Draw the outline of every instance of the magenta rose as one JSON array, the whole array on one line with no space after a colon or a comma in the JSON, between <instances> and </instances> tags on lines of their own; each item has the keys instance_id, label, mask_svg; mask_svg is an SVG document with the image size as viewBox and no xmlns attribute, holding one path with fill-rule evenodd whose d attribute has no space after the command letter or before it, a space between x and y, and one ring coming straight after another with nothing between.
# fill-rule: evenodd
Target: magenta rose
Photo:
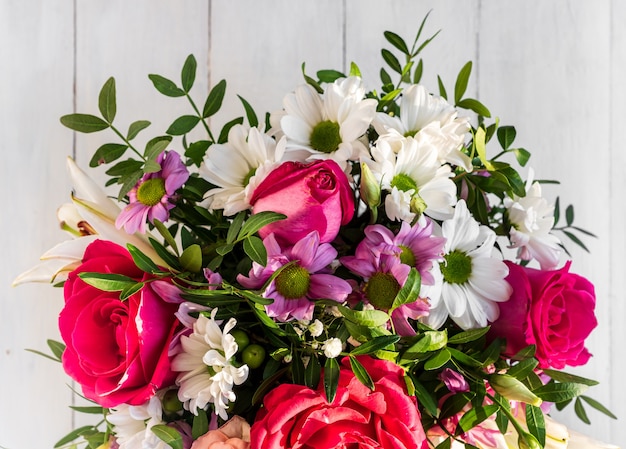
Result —
<instances>
[{"instance_id":1,"label":"magenta rose","mask_svg":"<svg viewBox=\"0 0 626 449\"><path fill-rule=\"evenodd\" d=\"M322 384L315 390L300 385L282 384L270 392L264 399L264 405L251 429L251 449L299 449L392 448L397 449L420 448L425 440L425 436L415 398L407 394L403 369L389 361L378 360L366 356L358 358L374 381L375 389L371 391L354 376L347 358L343 359L336 398L328 404Z\"/></svg>"},{"instance_id":2,"label":"magenta rose","mask_svg":"<svg viewBox=\"0 0 626 449\"><path fill-rule=\"evenodd\" d=\"M336 162L329 160L321 160L306 164L297 162L284 162L267 176L255 190L250 201L254 213L269 211L285 214L287 219L267 225L258 232L263 239L273 231L280 243L294 244L314 230L318 231L321 243L330 242L337 236L340 226L346 224L352 219L354 212L354 204L353 193L347 177Z\"/></svg>"},{"instance_id":3,"label":"magenta rose","mask_svg":"<svg viewBox=\"0 0 626 449\"><path fill-rule=\"evenodd\" d=\"M89 285L78 277L78 273L89 272L120 274L138 280L145 280L146 273L137 268L127 250L111 242L96 240L87 247L81 265L69 275L64 287L65 305L59 316L59 326L62 338L66 345L62 360L65 371L82 386L84 396L107 408L122 404L141 405L154 395L156 389L173 384L176 375L170 370L168 349L178 323L174 315L178 308L177 304L168 303L155 292L148 282L142 290L122 302L119 298L119 292L105 292Z\"/></svg>"},{"instance_id":4,"label":"magenta rose","mask_svg":"<svg viewBox=\"0 0 626 449\"><path fill-rule=\"evenodd\" d=\"M575 366L586 364L591 355L584 345L585 340L598 323L594 314L596 298L593 285L583 277L569 272L570 262L558 270L539 270L518 265L507 261L510 273L506 279L513 288L513 293L507 302L500 303L500 318L491 325L490 335L494 337L505 337L507 342L506 355L513 355L526 346L531 344L536 345L536 357L541 368L563 369L566 365Z\"/></svg>"}]
</instances>

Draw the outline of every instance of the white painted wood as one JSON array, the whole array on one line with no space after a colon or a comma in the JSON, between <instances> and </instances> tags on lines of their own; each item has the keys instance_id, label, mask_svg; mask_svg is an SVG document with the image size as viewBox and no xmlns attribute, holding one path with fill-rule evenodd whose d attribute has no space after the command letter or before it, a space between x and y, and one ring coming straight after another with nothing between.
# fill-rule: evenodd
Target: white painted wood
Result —
<instances>
[{"instance_id":1,"label":"white painted wood","mask_svg":"<svg viewBox=\"0 0 626 449\"><path fill-rule=\"evenodd\" d=\"M0 338L0 445L11 449L47 447L85 418L69 414L70 395L60 367L22 350L25 346L45 350L45 338L56 337L56 316L61 306L60 292L44 286L7 287L15 275L34 264L40 253L65 237L55 227L55 208L67 199L69 187L64 168L64 156L72 153L73 134L58 124L59 116L73 111L96 113L98 90L110 75L117 78L119 125L124 132L132 120L149 119L154 124L137 139L141 147L148 136L163 132L173 118L189 110L183 99L164 98L152 86L146 75L154 72L177 80L186 55L195 53L199 70L194 99L202 105L208 87L226 78L229 86L223 110L211 121L215 129L243 111L235 93L247 98L259 115L280 108L283 95L302 82L300 65L306 61L308 74L327 67L346 71L351 60L361 67L367 86L377 88L383 30L393 30L410 41L427 10L433 10L423 33L426 37L441 29L440 35L424 50L424 83L435 92L438 73L451 92L457 72L470 59L475 64L467 95L479 97L503 123L517 126L517 143L533 152L531 162L539 178L559 178L563 184L546 192L576 206L576 224L597 233L598 240L587 239L591 256L569 244L574 260L571 270L592 279L597 289L599 326L588 343L594 355L592 364L577 371L603 382L588 394L602 401L622 418L616 423L590 411L593 426L585 426L568 415L558 417L585 432L621 445L626 441L626 390L622 386L625 304L620 283L624 269L623 204L621 194L626 188L621 171L625 161L620 141L626 92L621 81L626 75L626 33L622 27L626 6L616 0L589 2L494 1L328 0L309 2L304 0L175 2L159 0L92 2L28 0L0 2L0 135L4 136L0 180L7 202L0 223L8 248L2 258L0 316L5 319ZM76 156L83 168L99 144L116 139L109 133L76 136ZM76 88L73 92L74 66L76 70Z\"/></svg>"}]
</instances>

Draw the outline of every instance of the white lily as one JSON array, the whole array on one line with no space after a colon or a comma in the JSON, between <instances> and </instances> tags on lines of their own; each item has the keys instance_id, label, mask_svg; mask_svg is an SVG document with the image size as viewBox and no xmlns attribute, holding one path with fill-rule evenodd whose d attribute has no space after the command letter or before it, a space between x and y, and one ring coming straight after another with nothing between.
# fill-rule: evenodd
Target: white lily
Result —
<instances>
[{"instance_id":1,"label":"white lily","mask_svg":"<svg viewBox=\"0 0 626 449\"><path fill-rule=\"evenodd\" d=\"M121 209L85 172L78 167L72 158L68 156L67 161L68 172L71 178L74 191L71 197L73 202L60 207L56 213L62 228L76 238L59 243L41 256L41 263L18 276L13 282L13 286L31 282L52 282L56 280L62 280L81 263L86 247L96 239L108 240L125 247L129 243L136 247L149 257L159 266L168 266L154 250L148 240L148 235L137 234L127 234L124 230L120 230L115 227L115 220Z\"/></svg>"}]
</instances>

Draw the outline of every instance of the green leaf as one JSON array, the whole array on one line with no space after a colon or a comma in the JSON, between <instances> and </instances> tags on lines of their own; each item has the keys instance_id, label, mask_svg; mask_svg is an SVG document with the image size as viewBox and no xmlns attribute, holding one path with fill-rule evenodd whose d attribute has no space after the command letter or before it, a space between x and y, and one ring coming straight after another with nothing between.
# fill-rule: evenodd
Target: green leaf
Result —
<instances>
[{"instance_id":1,"label":"green leaf","mask_svg":"<svg viewBox=\"0 0 626 449\"><path fill-rule=\"evenodd\" d=\"M167 444L173 449L183 449L183 441L180 432L173 428L166 425L156 425L152 426L150 430L160 439Z\"/></svg>"},{"instance_id":2,"label":"green leaf","mask_svg":"<svg viewBox=\"0 0 626 449\"><path fill-rule=\"evenodd\" d=\"M51 351L57 359L61 360L62 356L63 353L66 347L62 342L56 341L51 339L47 339L47 344Z\"/></svg>"},{"instance_id":3,"label":"green leaf","mask_svg":"<svg viewBox=\"0 0 626 449\"><path fill-rule=\"evenodd\" d=\"M205 410L201 409L196 409L197 415L193 416L192 431L192 438L195 440L209 431L209 424L207 415Z\"/></svg>"},{"instance_id":4,"label":"green leaf","mask_svg":"<svg viewBox=\"0 0 626 449\"><path fill-rule=\"evenodd\" d=\"M242 102L250 127L257 127L258 125L258 119L256 114L254 110L249 103L249 102L239 95L237 95L241 102Z\"/></svg>"},{"instance_id":5,"label":"green leaf","mask_svg":"<svg viewBox=\"0 0 626 449\"><path fill-rule=\"evenodd\" d=\"M438 74L437 78L439 91L440 96L447 100L447 93L442 80Z\"/></svg>"},{"instance_id":6,"label":"green leaf","mask_svg":"<svg viewBox=\"0 0 626 449\"><path fill-rule=\"evenodd\" d=\"M569 400L579 396L588 389L587 385L576 383L550 383L534 390L533 392L544 401L557 403Z\"/></svg>"},{"instance_id":7,"label":"green leaf","mask_svg":"<svg viewBox=\"0 0 626 449\"><path fill-rule=\"evenodd\" d=\"M514 140L516 136L516 129L512 126L503 126L497 129L497 137L501 147L505 150L509 149Z\"/></svg>"},{"instance_id":8,"label":"green leaf","mask_svg":"<svg viewBox=\"0 0 626 449\"><path fill-rule=\"evenodd\" d=\"M123 275L111 273L82 272L78 274L79 278L89 285L103 291L121 291L130 285L135 285L137 281L129 277Z\"/></svg>"},{"instance_id":9,"label":"green leaf","mask_svg":"<svg viewBox=\"0 0 626 449\"><path fill-rule=\"evenodd\" d=\"M200 118L196 116L190 115L186 115L178 118L170 125L166 132L167 134L174 135L182 135L187 133L191 131L199 122Z\"/></svg>"},{"instance_id":10,"label":"green leaf","mask_svg":"<svg viewBox=\"0 0 626 449\"><path fill-rule=\"evenodd\" d=\"M185 95L185 92L181 89L172 81L166 78L155 74L151 74L147 76L152 82L155 88L162 94L169 97L180 97Z\"/></svg>"},{"instance_id":11,"label":"green leaf","mask_svg":"<svg viewBox=\"0 0 626 449\"><path fill-rule=\"evenodd\" d=\"M470 61L463 66L458 75L456 80L455 87L455 93L454 95L455 103L457 103L461 100L467 89L468 83L472 68L472 62Z\"/></svg>"},{"instance_id":12,"label":"green leaf","mask_svg":"<svg viewBox=\"0 0 626 449\"><path fill-rule=\"evenodd\" d=\"M141 178L144 174L141 168L133 172L127 173L123 175L117 182L122 183L122 187L118 195L118 201L122 201L125 197Z\"/></svg>"},{"instance_id":13,"label":"green leaf","mask_svg":"<svg viewBox=\"0 0 626 449\"><path fill-rule=\"evenodd\" d=\"M180 258L180 263L184 269L193 273L196 273L200 271L202 267L202 251L199 245L193 244L185 248Z\"/></svg>"},{"instance_id":14,"label":"green leaf","mask_svg":"<svg viewBox=\"0 0 626 449\"><path fill-rule=\"evenodd\" d=\"M396 57L389 50L383 49L381 51L382 56L385 61L390 67L391 69L399 74L403 73L402 72L402 67L400 63Z\"/></svg>"},{"instance_id":15,"label":"green leaf","mask_svg":"<svg viewBox=\"0 0 626 449\"><path fill-rule=\"evenodd\" d=\"M232 127L239 124L242 124L244 120L243 117L238 117L226 123L223 127L218 138L218 143L224 143L227 141L229 132Z\"/></svg>"},{"instance_id":16,"label":"green leaf","mask_svg":"<svg viewBox=\"0 0 626 449\"><path fill-rule=\"evenodd\" d=\"M348 320L356 324L372 328L383 326L389 321L390 317L388 313L378 310L372 310L358 311L342 306L337 306L341 314Z\"/></svg>"},{"instance_id":17,"label":"green leaf","mask_svg":"<svg viewBox=\"0 0 626 449\"><path fill-rule=\"evenodd\" d=\"M579 396L575 401L574 405L574 409L576 414L579 418L582 421L587 424L591 424L591 421L589 419L583 404L583 403Z\"/></svg>"},{"instance_id":18,"label":"green leaf","mask_svg":"<svg viewBox=\"0 0 626 449\"><path fill-rule=\"evenodd\" d=\"M172 247L172 248L178 254L178 249L177 244L174 237L164 224L160 220L155 219L153 223L155 227L164 239L167 244Z\"/></svg>"},{"instance_id":19,"label":"green leaf","mask_svg":"<svg viewBox=\"0 0 626 449\"><path fill-rule=\"evenodd\" d=\"M492 116L488 108L480 102L478 100L469 98L465 98L457 103L456 106L473 111L479 115L488 118Z\"/></svg>"},{"instance_id":20,"label":"green leaf","mask_svg":"<svg viewBox=\"0 0 626 449\"><path fill-rule=\"evenodd\" d=\"M337 390L340 370L338 361L334 358L327 358L324 369L324 388L327 400L329 403L333 403Z\"/></svg>"},{"instance_id":21,"label":"green leaf","mask_svg":"<svg viewBox=\"0 0 626 449\"><path fill-rule=\"evenodd\" d=\"M475 406L468 410L464 412L458 423L459 428L466 432L479 424L487 419L494 414L499 410L499 405L493 404L488 405L475 407Z\"/></svg>"},{"instance_id":22,"label":"green leaf","mask_svg":"<svg viewBox=\"0 0 626 449\"><path fill-rule=\"evenodd\" d=\"M413 77L413 83L418 85L422 77L423 71L423 63L422 59L420 59L415 69Z\"/></svg>"},{"instance_id":23,"label":"green leaf","mask_svg":"<svg viewBox=\"0 0 626 449\"><path fill-rule=\"evenodd\" d=\"M202 163L206 155L207 151L211 144L211 142L205 140L202 140L191 143L185 152L185 156L192 161L195 165L199 167Z\"/></svg>"},{"instance_id":24,"label":"green leaf","mask_svg":"<svg viewBox=\"0 0 626 449\"><path fill-rule=\"evenodd\" d=\"M241 229L244 220L246 215L245 211L240 211L235 217L232 221L228 229L227 233L226 242L230 244L230 243L234 243Z\"/></svg>"},{"instance_id":25,"label":"green leaf","mask_svg":"<svg viewBox=\"0 0 626 449\"><path fill-rule=\"evenodd\" d=\"M453 358L460 363L467 366L474 367L482 367L483 364L479 361L463 352L451 347L447 347L448 350Z\"/></svg>"},{"instance_id":26,"label":"green leaf","mask_svg":"<svg viewBox=\"0 0 626 449\"><path fill-rule=\"evenodd\" d=\"M451 355L449 351L445 348L436 353L434 356L427 360L424 366L425 370L429 371L441 368L443 366L451 359Z\"/></svg>"},{"instance_id":27,"label":"green leaf","mask_svg":"<svg viewBox=\"0 0 626 449\"><path fill-rule=\"evenodd\" d=\"M351 356L371 354L375 353L376 351L384 349L398 342L401 338L397 335L386 335L384 336L379 336L375 338L364 343L350 351Z\"/></svg>"},{"instance_id":28,"label":"green leaf","mask_svg":"<svg viewBox=\"0 0 626 449\"><path fill-rule=\"evenodd\" d=\"M227 84L225 80L221 80L218 84L213 87L210 92L205 103L203 110L202 118L207 118L213 115L218 112L221 107L225 94Z\"/></svg>"},{"instance_id":29,"label":"green leaf","mask_svg":"<svg viewBox=\"0 0 626 449\"><path fill-rule=\"evenodd\" d=\"M114 161L120 158L124 154L128 147L128 146L124 144L108 143L104 144L98 148L92 157L89 164L90 167L96 167L102 164L106 164Z\"/></svg>"},{"instance_id":30,"label":"green leaf","mask_svg":"<svg viewBox=\"0 0 626 449\"><path fill-rule=\"evenodd\" d=\"M146 255L133 245L128 242L127 247L129 251L133 260L138 268L147 273L153 274L161 271L159 267Z\"/></svg>"},{"instance_id":31,"label":"green leaf","mask_svg":"<svg viewBox=\"0 0 626 449\"><path fill-rule=\"evenodd\" d=\"M102 116L108 123L112 123L116 114L116 96L115 79L111 76L105 83L100 91L99 96L99 109Z\"/></svg>"},{"instance_id":32,"label":"green leaf","mask_svg":"<svg viewBox=\"0 0 626 449\"><path fill-rule=\"evenodd\" d=\"M122 290L119 297L120 300L123 301L127 300L129 298L140 291L145 286L145 282L138 282L133 285L129 285Z\"/></svg>"},{"instance_id":33,"label":"green leaf","mask_svg":"<svg viewBox=\"0 0 626 449\"><path fill-rule=\"evenodd\" d=\"M157 136L148 141L145 147L144 152L144 157L149 160L156 160L159 155L165 150L172 140L172 136Z\"/></svg>"},{"instance_id":34,"label":"green leaf","mask_svg":"<svg viewBox=\"0 0 626 449\"><path fill-rule=\"evenodd\" d=\"M86 133L91 133L101 131L110 127L110 125L102 119L94 115L77 113L62 116L60 120L63 125L75 131Z\"/></svg>"},{"instance_id":35,"label":"green leaf","mask_svg":"<svg viewBox=\"0 0 626 449\"><path fill-rule=\"evenodd\" d=\"M301 68L302 72L305 82L313 87L318 93L322 94L324 91L321 87L318 82L306 74L305 69L305 64L303 61Z\"/></svg>"},{"instance_id":36,"label":"green leaf","mask_svg":"<svg viewBox=\"0 0 626 449\"><path fill-rule=\"evenodd\" d=\"M586 251L589 252L588 248L584 244L577 236L568 231L563 230L562 232L571 240L576 244Z\"/></svg>"},{"instance_id":37,"label":"green leaf","mask_svg":"<svg viewBox=\"0 0 626 449\"><path fill-rule=\"evenodd\" d=\"M396 296L389 311L390 314L395 309L403 305L413 303L419 298L419 294L421 287L421 278L419 272L413 267L412 267L405 283Z\"/></svg>"},{"instance_id":38,"label":"green leaf","mask_svg":"<svg viewBox=\"0 0 626 449\"><path fill-rule=\"evenodd\" d=\"M273 212L269 211L264 211L253 215L245 222L239 233L238 239L242 239L255 233L260 229L269 224L286 218L286 215Z\"/></svg>"},{"instance_id":39,"label":"green leaf","mask_svg":"<svg viewBox=\"0 0 626 449\"><path fill-rule=\"evenodd\" d=\"M599 384L599 382L594 380L564 372L550 369L545 369L542 371L546 374L552 379L558 382L565 383L574 383L586 385L590 386L594 386Z\"/></svg>"},{"instance_id":40,"label":"green leaf","mask_svg":"<svg viewBox=\"0 0 626 449\"><path fill-rule=\"evenodd\" d=\"M421 337L417 342L407 349L402 358L412 357L412 355L418 356L425 353L439 350L447 346L447 330L441 331L427 331L423 332Z\"/></svg>"},{"instance_id":41,"label":"green leaf","mask_svg":"<svg viewBox=\"0 0 626 449\"><path fill-rule=\"evenodd\" d=\"M127 135L127 140L132 140L137 136L139 132L148 127L152 123L149 121L144 120L140 120L132 123L129 127Z\"/></svg>"},{"instance_id":42,"label":"green leaf","mask_svg":"<svg viewBox=\"0 0 626 449\"><path fill-rule=\"evenodd\" d=\"M565 212L566 222L567 226L571 226L574 220L574 210L573 205L568 205Z\"/></svg>"},{"instance_id":43,"label":"green leaf","mask_svg":"<svg viewBox=\"0 0 626 449\"><path fill-rule=\"evenodd\" d=\"M393 85L393 82L390 76L387 71L383 68L381 68L380 71L380 75L381 81L383 84L384 85Z\"/></svg>"},{"instance_id":44,"label":"green leaf","mask_svg":"<svg viewBox=\"0 0 626 449\"><path fill-rule=\"evenodd\" d=\"M345 74L341 72L334 70L321 70L317 72L317 76L320 81L321 82L328 83L332 83L338 79L343 78L345 78Z\"/></svg>"},{"instance_id":45,"label":"green leaf","mask_svg":"<svg viewBox=\"0 0 626 449\"><path fill-rule=\"evenodd\" d=\"M438 407L436 398L433 395L435 391L428 389L420 382L416 379L411 377L411 380L415 391L415 395L418 399L418 403L424 407L426 411L433 416L437 416L438 412Z\"/></svg>"},{"instance_id":46,"label":"green leaf","mask_svg":"<svg viewBox=\"0 0 626 449\"><path fill-rule=\"evenodd\" d=\"M102 414L105 412L104 411L103 407L97 406L69 406L71 409L81 413L90 414Z\"/></svg>"},{"instance_id":47,"label":"green leaf","mask_svg":"<svg viewBox=\"0 0 626 449\"><path fill-rule=\"evenodd\" d=\"M93 431L94 427L90 425L86 426L83 426L73 430L65 436L55 443L54 448L59 448L75 440L85 433Z\"/></svg>"},{"instance_id":48,"label":"green leaf","mask_svg":"<svg viewBox=\"0 0 626 449\"><path fill-rule=\"evenodd\" d=\"M451 447L451 438L449 437L447 438L436 446L435 449L450 449Z\"/></svg>"},{"instance_id":49,"label":"green leaf","mask_svg":"<svg viewBox=\"0 0 626 449\"><path fill-rule=\"evenodd\" d=\"M194 83L196 75L197 63L195 58L191 53L185 61L182 70L181 75L181 79L183 90L187 93L190 91Z\"/></svg>"},{"instance_id":50,"label":"green leaf","mask_svg":"<svg viewBox=\"0 0 626 449\"><path fill-rule=\"evenodd\" d=\"M477 329L473 329L461 332L452 336L448 337L448 344L462 344L467 343L478 340L478 339L487 334L491 327L487 326L487 327Z\"/></svg>"},{"instance_id":51,"label":"green leaf","mask_svg":"<svg viewBox=\"0 0 626 449\"><path fill-rule=\"evenodd\" d=\"M410 52L404 40L400 36L393 32L389 31L385 31L384 36L387 40L390 43L399 50L406 55L410 55Z\"/></svg>"},{"instance_id":52,"label":"green leaf","mask_svg":"<svg viewBox=\"0 0 626 449\"><path fill-rule=\"evenodd\" d=\"M606 415L613 419L617 419L617 418L613 413L600 403L594 399L590 397L583 395L579 397L590 405L590 406Z\"/></svg>"},{"instance_id":53,"label":"green leaf","mask_svg":"<svg viewBox=\"0 0 626 449\"><path fill-rule=\"evenodd\" d=\"M538 407L528 404L525 406L526 412L526 422L528 429L532 435L536 438L543 447L546 441L546 436L545 421L544 416L542 410Z\"/></svg>"},{"instance_id":54,"label":"green leaf","mask_svg":"<svg viewBox=\"0 0 626 449\"><path fill-rule=\"evenodd\" d=\"M161 165L154 160L147 160L144 165L142 171L146 174L159 172L162 168Z\"/></svg>"},{"instance_id":55,"label":"green leaf","mask_svg":"<svg viewBox=\"0 0 626 449\"><path fill-rule=\"evenodd\" d=\"M509 369L508 368L507 374L514 377L519 380L523 380L535 369L538 364L537 360L533 358L529 358L518 363L514 365Z\"/></svg>"},{"instance_id":56,"label":"green leaf","mask_svg":"<svg viewBox=\"0 0 626 449\"><path fill-rule=\"evenodd\" d=\"M530 152L523 148L517 148L512 150L516 158L518 163L523 167L525 166L530 158L531 154Z\"/></svg>"},{"instance_id":57,"label":"green leaf","mask_svg":"<svg viewBox=\"0 0 626 449\"><path fill-rule=\"evenodd\" d=\"M534 345L529 345L519 351L511 357L514 360L523 360L531 358L535 356L536 350L536 346Z\"/></svg>"},{"instance_id":58,"label":"green leaf","mask_svg":"<svg viewBox=\"0 0 626 449\"><path fill-rule=\"evenodd\" d=\"M250 236L243 240L243 247L244 251L248 257L255 262L265 267L267 263L267 251L262 241L259 237L255 236Z\"/></svg>"},{"instance_id":59,"label":"green leaf","mask_svg":"<svg viewBox=\"0 0 626 449\"><path fill-rule=\"evenodd\" d=\"M370 390L374 390L374 383L371 377L367 371L363 366L357 359L356 357L349 357L351 368L355 376L363 385L367 386Z\"/></svg>"},{"instance_id":60,"label":"green leaf","mask_svg":"<svg viewBox=\"0 0 626 449\"><path fill-rule=\"evenodd\" d=\"M476 131L473 140L475 149L478 156L480 160L487 169L493 172L495 169L492 163L487 159L486 148L486 143L485 139L486 133L485 129L483 127L479 127Z\"/></svg>"},{"instance_id":61,"label":"green leaf","mask_svg":"<svg viewBox=\"0 0 626 449\"><path fill-rule=\"evenodd\" d=\"M471 392L461 392L448 397L443 403L441 407L441 412L439 415L440 418L445 418L456 415L458 413L470 402L475 395L475 393Z\"/></svg>"},{"instance_id":62,"label":"green leaf","mask_svg":"<svg viewBox=\"0 0 626 449\"><path fill-rule=\"evenodd\" d=\"M316 354L311 356L307 365L304 371L304 382L306 386L312 389L316 389L318 385L320 380L321 370L321 365L318 358Z\"/></svg>"},{"instance_id":63,"label":"green leaf","mask_svg":"<svg viewBox=\"0 0 626 449\"><path fill-rule=\"evenodd\" d=\"M361 70L360 69L356 63L352 62L351 61L350 67L349 76L356 76L360 78L362 78Z\"/></svg>"}]
</instances>

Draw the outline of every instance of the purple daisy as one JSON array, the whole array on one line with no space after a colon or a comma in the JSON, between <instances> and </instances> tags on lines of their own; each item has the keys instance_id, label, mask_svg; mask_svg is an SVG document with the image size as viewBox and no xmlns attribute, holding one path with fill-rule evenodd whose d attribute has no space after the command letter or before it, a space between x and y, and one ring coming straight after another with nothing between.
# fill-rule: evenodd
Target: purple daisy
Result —
<instances>
[{"instance_id":1,"label":"purple daisy","mask_svg":"<svg viewBox=\"0 0 626 449\"><path fill-rule=\"evenodd\" d=\"M189 174L178 153L171 151L164 151L158 157L156 161L161 167L160 171L145 174L128 194L130 202L118 216L115 223L118 229L124 227L125 231L130 234L137 232L145 233L147 222L153 223L155 219L164 222L168 220L170 211L175 205L172 200L174 193L189 179Z\"/></svg>"},{"instance_id":2,"label":"purple daisy","mask_svg":"<svg viewBox=\"0 0 626 449\"><path fill-rule=\"evenodd\" d=\"M280 273L272 280L263 293L263 296L275 300L272 304L265 306L268 316L284 322L293 318L308 321L312 319L314 307L312 300L321 299L329 299L341 302L345 300L352 289L350 283L330 273L329 265L337 258L337 251L328 243L320 243L320 238L317 231L313 231L290 247L283 250L277 242L273 233L269 234L263 241L267 251L267 265L263 266L254 262L248 276L238 275L237 280L243 287L251 289L260 289L275 272L281 269Z\"/></svg>"}]
</instances>

